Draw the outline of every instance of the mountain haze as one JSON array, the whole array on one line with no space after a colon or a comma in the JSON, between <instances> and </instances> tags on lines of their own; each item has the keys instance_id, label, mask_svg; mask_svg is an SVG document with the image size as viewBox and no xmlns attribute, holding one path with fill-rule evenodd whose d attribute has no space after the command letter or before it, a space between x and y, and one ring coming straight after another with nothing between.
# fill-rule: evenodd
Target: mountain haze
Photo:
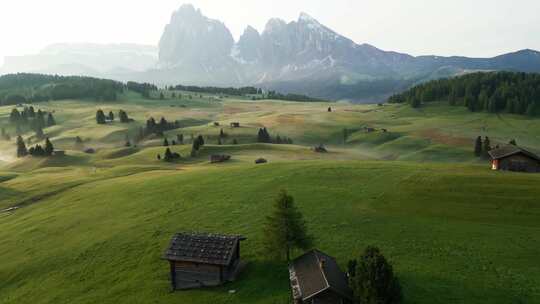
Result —
<instances>
[{"instance_id":1,"label":"mountain haze","mask_svg":"<svg viewBox=\"0 0 540 304\"><path fill-rule=\"evenodd\" d=\"M4 72L19 68L23 71L43 71L62 74L84 74L124 80L148 81L163 85L181 84L190 85L237 86L251 85L285 92L305 94L317 97L358 101L380 101L392 94L403 90L413 85L430 80L478 71L505 70L509 71L540 72L540 53L533 50L524 50L491 58L482 58L423 56L416 57L406 54L382 50L368 44L359 44L337 33L304 12L296 20L288 23L278 18L270 19L261 33L249 25L237 42L223 22L204 16L202 12L191 5L184 5L174 12L159 41L158 50L146 52L144 56L134 58L140 51L128 53L127 59L118 57L118 51L100 56L109 58L105 62L115 61L116 65L86 60L70 60L72 51L51 57L41 53L38 58L27 56L16 58L7 58ZM92 52L90 47L87 56Z\"/></svg>"}]
</instances>

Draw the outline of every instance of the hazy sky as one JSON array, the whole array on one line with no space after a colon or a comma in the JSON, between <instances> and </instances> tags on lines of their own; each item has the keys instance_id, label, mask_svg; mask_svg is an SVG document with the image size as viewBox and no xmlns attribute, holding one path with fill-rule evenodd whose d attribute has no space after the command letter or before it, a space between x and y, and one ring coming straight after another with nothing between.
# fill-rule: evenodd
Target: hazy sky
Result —
<instances>
[{"instance_id":1,"label":"hazy sky","mask_svg":"<svg viewBox=\"0 0 540 304\"><path fill-rule=\"evenodd\" d=\"M267 20L272 17L277 17L290 21L297 18L300 12L305 11L327 26L359 43L369 43L383 49L404 52L416 55L434 54L441 55L490 56L525 48L540 49L540 0L331 0L269 0L265 1L243 0L195 0L189 1L169 0L0 0L0 56L34 53L51 43L62 42L132 43L157 44L164 27L169 20L172 12L183 3L192 3L209 17L223 21L237 38L248 24L262 31Z\"/></svg>"}]
</instances>

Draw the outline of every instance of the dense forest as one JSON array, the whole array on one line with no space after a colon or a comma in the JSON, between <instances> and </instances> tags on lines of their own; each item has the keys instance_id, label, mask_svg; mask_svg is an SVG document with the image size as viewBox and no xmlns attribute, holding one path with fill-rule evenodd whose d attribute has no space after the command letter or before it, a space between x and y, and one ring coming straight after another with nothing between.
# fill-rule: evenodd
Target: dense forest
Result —
<instances>
[{"instance_id":1,"label":"dense forest","mask_svg":"<svg viewBox=\"0 0 540 304\"><path fill-rule=\"evenodd\" d=\"M493 113L503 112L533 116L540 114L540 74L505 72L491 72L487 73L475 73L453 78L432 81L414 87L404 92L390 97L388 103L408 103L415 107L419 107L424 103L439 101L445 101L454 106L466 106L471 112L486 111Z\"/></svg>"},{"instance_id":2,"label":"dense forest","mask_svg":"<svg viewBox=\"0 0 540 304\"><path fill-rule=\"evenodd\" d=\"M83 99L88 98L99 101L112 101L116 100L117 94L122 92L124 88L123 83L110 80L100 79L88 77L50 75L21 73L0 76L0 105L11 105L28 102L38 102L51 100L74 99Z\"/></svg>"},{"instance_id":3,"label":"dense forest","mask_svg":"<svg viewBox=\"0 0 540 304\"><path fill-rule=\"evenodd\" d=\"M219 94L240 96L249 95L262 94L261 90L254 87L243 87L239 88L229 87L226 88L222 87L207 87L191 86L178 85L169 87L169 90L177 90L201 93Z\"/></svg>"}]
</instances>

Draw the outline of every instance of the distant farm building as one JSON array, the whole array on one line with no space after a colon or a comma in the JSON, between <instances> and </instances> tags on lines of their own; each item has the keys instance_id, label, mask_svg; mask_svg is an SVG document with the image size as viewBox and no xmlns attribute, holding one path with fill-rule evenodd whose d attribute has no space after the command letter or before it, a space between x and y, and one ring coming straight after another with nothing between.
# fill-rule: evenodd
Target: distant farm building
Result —
<instances>
[{"instance_id":1,"label":"distant farm building","mask_svg":"<svg viewBox=\"0 0 540 304\"><path fill-rule=\"evenodd\" d=\"M512 145L508 145L506 146L494 149L488 152L492 160L492 169L495 170L513 171L520 172L540 172L540 157L537 155L520 147Z\"/></svg>"},{"instance_id":2,"label":"distant farm building","mask_svg":"<svg viewBox=\"0 0 540 304\"><path fill-rule=\"evenodd\" d=\"M213 163L219 163L227 161L231 159L231 156L229 155L211 155L210 158L210 162Z\"/></svg>"},{"instance_id":3,"label":"distant farm building","mask_svg":"<svg viewBox=\"0 0 540 304\"><path fill-rule=\"evenodd\" d=\"M352 291L348 285L348 280L346 274L342 272L334 258L323 253L317 250L312 250L294 260L289 267L290 281L293 299L293 304L338 303L353 303L353 298Z\"/></svg>"},{"instance_id":4,"label":"distant farm building","mask_svg":"<svg viewBox=\"0 0 540 304\"><path fill-rule=\"evenodd\" d=\"M241 268L242 264L240 260L240 242L246 239L240 236L233 236L206 234L185 233L178 233L173 238L168 248L162 257L170 263L170 277L173 290L177 290L197 288L218 286L235 280Z\"/></svg>"},{"instance_id":5,"label":"distant farm building","mask_svg":"<svg viewBox=\"0 0 540 304\"><path fill-rule=\"evenodd\" d=\"M231 122L230 125L232 128L238 128L240 127L240 123L238 122Z\"/></svg>"},{"instance_id":6,"label":"distant farm building","mask_svg":"<svg viewBox=\"0 0 540 304\"><path fill-rule=\"evenodd\" d=\"M268 162L265 158L260 158L255 160L255 164L264 164Z\"/></svg>"}]
</instances>

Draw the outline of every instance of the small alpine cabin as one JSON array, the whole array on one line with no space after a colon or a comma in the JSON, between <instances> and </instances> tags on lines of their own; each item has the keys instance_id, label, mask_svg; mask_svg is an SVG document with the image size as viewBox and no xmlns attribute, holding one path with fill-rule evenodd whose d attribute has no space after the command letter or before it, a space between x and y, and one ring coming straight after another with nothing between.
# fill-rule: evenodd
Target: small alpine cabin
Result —
<instances>
[{"instance_id":1,"label":"small alpine cabin","mask_svg":"<svg viewBox=\"0 0 540 304\"><path fill-rule=\"evenodd\" d=\"M514 145L509 145L494 149L488 152L492 160L491 164L493 170L498 170L522 172L528 172L532 173L536 172L540 172L540 157L529 151Z\"/></svg>"},{"instance_id":2,"label":"small alpine cabin","mask_svg":"<svg viewBox=\"0 0 540 304\"><path fill-rule=\"evenodd\" d=\"M349 304L353 303L353 296L352 291L349 286L347 277L345 273L341 271L335 259L320 251L316 250L312 250L294 260L289 267L290 281L292 291L293 303L296 304Z\"/></svg>"},{"instance_id":3,"label":"small alpine cabin","mask_svg":"<svg viewBox=\"0 0 540 304\"><path fill-rule=\"evenodd\" d=\"M232 236L209 234L187 233L178 233L172 239L168 248L162 257L170 263L170 277L173 290L178 290L218 286L235 280L243 263L240 260L240 241L247 239L241 236Z\"/></svg>"},{"instance_id":4,"label":"small alpine cabin","mask_svg":"<svg viewBox=\"0 0 540 304\"><path fill-rule=\"evenodd\" d=\"M231 122L230 125L232 128L238 128L240 127L240 123L238 122Z\"/></svg>"}]
</instances>

